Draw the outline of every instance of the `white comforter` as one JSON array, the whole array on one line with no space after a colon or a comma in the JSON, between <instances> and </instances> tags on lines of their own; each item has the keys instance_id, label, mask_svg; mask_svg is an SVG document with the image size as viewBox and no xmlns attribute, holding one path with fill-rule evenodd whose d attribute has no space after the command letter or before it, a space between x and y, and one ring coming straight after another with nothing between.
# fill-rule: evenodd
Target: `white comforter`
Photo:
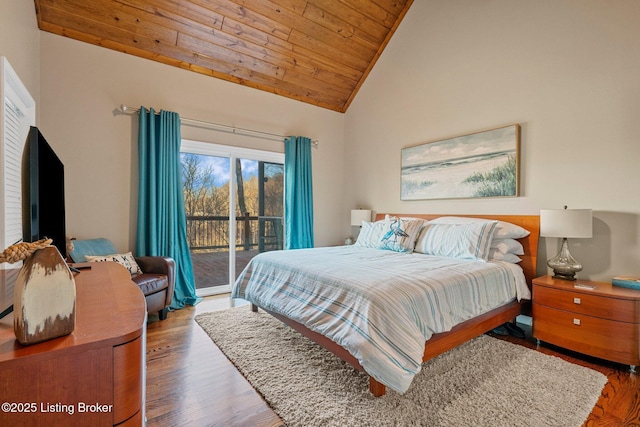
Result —
<instances>
[{"instance_id":1,"label":"white comforter","mask_svg":"<svg viewBox=\"0 0 640 427\"><path fill-rule=\"evenodd\" d=\"M483 262L431 256L417 253L410 254L350 246L336 247L268 252L256 256L239 276L232 290L232 297L245 299L259 306L286 316L329 338L349 351L360 363L367 373L380 382L401 393L407 390L414 376L420 371L425 342L435 333L446 332L457 324L514 300L530 299L530 294L520 266L499 261Z\"/></svg>"}]
</instances>

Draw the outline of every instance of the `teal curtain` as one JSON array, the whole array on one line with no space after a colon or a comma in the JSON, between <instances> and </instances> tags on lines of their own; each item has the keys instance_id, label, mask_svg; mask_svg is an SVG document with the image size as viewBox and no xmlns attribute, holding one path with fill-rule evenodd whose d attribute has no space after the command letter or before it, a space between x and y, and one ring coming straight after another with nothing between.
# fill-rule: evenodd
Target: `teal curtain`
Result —
<instances>
[{"instance_id":1,"label":"teal curtain","mask_svg":"<svg viewBox=\"0 0 640 427\"><path fill-rule=\"evenodd\" d=\"M201 299L196 296L192 263L187 238L180 154L181 137L180 130L180 119L177 113L162 111L157 115L152 108L148 111L141 106L139 117L139 138L138 143L139 165L139 187L136 255L141 256L168 256L176 261L176 281L171 310L197 304Z\"/></svg>"},{"instance_id":2,"label":"teal curtain","mask_svg":"<svg viewBox=\"0 0 640 427\"><path fill-rule=\"evenodd\" d=\"M309 248L314 247L313 222L312 162L311 153L312 142L309 138L291 136L285 139L285 249L292 249Z\"/></svg>"}]
</instances>

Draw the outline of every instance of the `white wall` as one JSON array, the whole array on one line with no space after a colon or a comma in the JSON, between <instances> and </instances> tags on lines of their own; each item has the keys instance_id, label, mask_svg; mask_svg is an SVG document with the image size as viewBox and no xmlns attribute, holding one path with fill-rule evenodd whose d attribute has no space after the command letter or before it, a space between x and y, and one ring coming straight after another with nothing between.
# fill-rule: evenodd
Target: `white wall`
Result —
<instances>
[{"instance_id":1,"label":"white wall","mask_svg":"<svg viewBox=\"0 0 640 427\"><path fill-rule=\"evenodd\" d=\"M343 200L343 141L344 115L257 90L47 33L41 31L41 130L65 164L67 208L67 233L78 238L102 236L110 238L119 250L134 248L137 210L137 116L120 115L115 109L122 104L133 107L145 106L178 112L183 117L285 135L303 135L319 140L319 147L313 150L315 224L316 246L338 243L343 239L341 228L344 213ZM283 143L236 137L229 134L196 129L182 126L183 138L226 144L241 145L283 152Z\"/></svg>"},{"instance_id":2,"label":"white wall","mask_svg":"<svg viewBox=\"0 0 640 427\"><path fill-rule=\"evenodd\" d=\"M368 207L380 212L487 213L538 214L540 209L568 207L594 209L594 239L570 241L571 252L585 267L578 277L609 281L613 275L640 275L640 172L640 138L638 130L640 103L640 2L633 0L602 2L598 0L548 0L518 3L508 0L420 0L413 5L346 114L345 135L346 183L345 205ZM522 124L520 197L507 199L415 201L400 202L400 148L512 123ZM557 239L542 239L540 247L538 271L546 273L545 260L555 255L560 246Z\"/></svg>"},{"instance_id":3,"label":"white wall","mask_svg":"<svg viewBox=\"0 0 640 427\"><path fill-rule=\"evenodd\" d=\"M640 3L634 0L618 0L604 3L597 0L547 0L532 2L453 0L421 0L415 2L345 115L219 80L38 31L32 1L0 0L0 54L7 56L38 104L37 123L65 163L68 232L82 238L101 234L113 239L120 249L134 247L136 185L136 118L115 114L118 104L169 109L186 117L279 133L306 135L321 141L314 153L316 245L338 244L349 231L348 209L365 206L378 211L459 213L538 213L540 208L594 208L594 239L571 242L572 253L586 266L580 276L604 281L617 274L640 275L640 177L636 167L640 154L636 125L640 108L640 30ZM515 122L522 124L520 198L506 199L401 202L399 197L400 148ZM183 129L183 136L233 144L238 142L229 135ZM559 242L542 238L539 256L543 260L555 255ZM266 143L271 150L282 149Z\"/></svg>"},{"instance_id":4,"label":"white wall","mask_svg":"<svg viewBox=\"0 0 640 427\"><path fill-rule=\"evenodd\" d=\"M35 8L33 1L0 0L0 55L5 56L38 105L40 86L40 33L37 27Z\"/></svg>"}]
</instances>

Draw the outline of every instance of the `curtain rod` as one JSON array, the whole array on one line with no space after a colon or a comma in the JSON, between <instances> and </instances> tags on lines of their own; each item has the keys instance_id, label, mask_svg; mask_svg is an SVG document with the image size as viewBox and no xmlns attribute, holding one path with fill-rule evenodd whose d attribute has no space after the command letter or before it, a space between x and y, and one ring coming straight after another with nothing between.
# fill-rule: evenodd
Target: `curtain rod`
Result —
<instances>
[{"instance_id":1,"label":"curtain rod","mask_svg":"<svg viewBox=\"0 0 640 427\"><path fill-rule=\"evenodd\" d=\"M180 119L183 124L194 127L201 127L210 128L218 131L253 137L272 140L283 141L288 136L253 130L244 128L240 128L216 123L181 117ZM140 112L140 109L131 107L121 104L119 111L125 114L135 114ZM318 141L313 139L312 143L314 146L318 146Z\"/></svg>"}]
</instances>

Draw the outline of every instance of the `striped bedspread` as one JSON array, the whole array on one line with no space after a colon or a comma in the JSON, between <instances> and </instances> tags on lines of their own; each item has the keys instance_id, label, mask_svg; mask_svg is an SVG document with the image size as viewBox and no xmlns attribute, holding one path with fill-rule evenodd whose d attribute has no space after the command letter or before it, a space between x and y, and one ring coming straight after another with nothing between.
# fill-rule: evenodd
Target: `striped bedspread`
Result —
<instances>
[{"instance_id":1,"label":"striped bedspread","mask_svg":"<svg viewBox=\"0 0 640 427\"><path fill-rule=\"evenodd\" d=\"M261 307L288 317L329 338L346 349L357 359L368 374L383 384L401 393L407 390L414 376L420 371L425 342L435 333L448 331L457 324L514 300L531 298L522 271L517 265L497 261L483 262L431 256L417 253L409 254L376 249L348 246L267 252L254 257L237 279L232 291L232 297L245 299Z\"/></svg>"}]
</instances>

